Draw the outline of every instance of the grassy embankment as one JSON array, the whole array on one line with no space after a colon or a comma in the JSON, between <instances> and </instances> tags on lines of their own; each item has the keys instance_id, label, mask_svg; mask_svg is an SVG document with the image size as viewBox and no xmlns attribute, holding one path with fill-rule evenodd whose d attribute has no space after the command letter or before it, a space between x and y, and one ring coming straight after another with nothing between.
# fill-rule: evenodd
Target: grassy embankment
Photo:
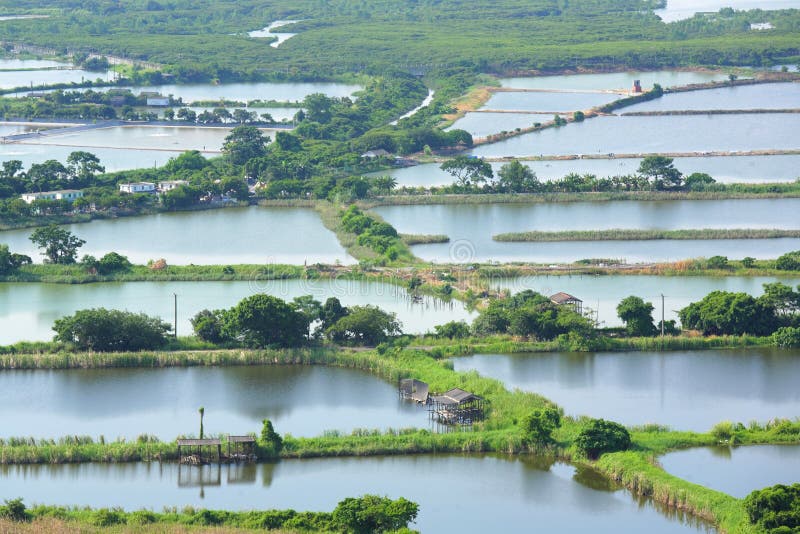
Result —
<instances>
[{"instance_id":1,"label":"grassy embankment","mask_svg":"<svg viewBox=\"0 0 800 534\"><path fill-rule=\"evenodd\" d=\"M719 443L719 436L711 433L677 432L653 425L632 429L633 447L630 451L603 455L597 462L583 457L574 446L574 440L586 420L567 417L554 436L555 444L542 450L526 442L519 421L532 410L551 403L537 394L508 390L497 380L481 377L476 372L456 373L447 361L435 359L424 351L390 349L381 355L376 352L322 351L223 351L177 355L158 353L134 355L46 355L17 357L16 362L42 367L82 367L145 363L149 365L222 363L230 360L240 364L321 364L364 369L386 380L394 381L402 377L414 377L428 382L434 392L460 386L483 396L489 401L490 410L487 420L476 425L471 432L436 434L423 430L376 431L358 430L345 437L332 433L316 438L286 438L282 458L323 456L405 454L429 452L478 452L523 453L534 451L553 454L562 459L591 467L626 486L634 493L651 498L667 506L681 509L715 523L728 532L750 532L741 501L725 494L684 481L665 472L657 466L656 457L670 450ZM98 443L79 438L35 441L21 438L0 444L0 463L56 463L86 461L136 461L146 459L174 459L175 446L144 438L131 443ZM800 439L800 422L779 421L763 426L753 425L735 430L735 441L742 444L771 443L797 443ZM4 356L2 363L6 367L11 360Z\"/></svg>"},{"instance_id":2,"label":"grassy embankment","mask_svg":"<svg viewBox=\"0 0 800 534\"><path fill-rule=\"evenodd\" d=\"M762 229L697 229L663 230L617 229L603 230L571 231L532 231L526 232L504 233L493 236L493 240L504 242L548 242L571 241L601 241L650 240L709 240L732 239L761 239L794 238L800 237L800 230Z\"/></svg>"}]
</instances>

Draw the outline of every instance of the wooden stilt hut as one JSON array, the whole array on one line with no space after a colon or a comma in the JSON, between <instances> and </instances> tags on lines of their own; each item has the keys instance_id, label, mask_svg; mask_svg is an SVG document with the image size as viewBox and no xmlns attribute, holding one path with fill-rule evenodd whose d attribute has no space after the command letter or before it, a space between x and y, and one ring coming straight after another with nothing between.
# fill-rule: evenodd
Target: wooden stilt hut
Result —
<instances>
[{"instance_id":1,"label":"wooden stilt hut","mask_svg":"<svg viewBox=\"0 0 800 534\"><path fill-rule=\"evenodd\" d=\"M399 386L399 393L401 398L405 400L411 400L421 404L427 404L429 400L429 387L427 383L414 379L401 379Z\"/></svg>"},{"instance_id":2,"label":"wooden stilt hut","mask_svg":"<svg viewBox=\"0 0 800 534\"><path fill-rule=\"evenodd\" d=\"M469 425L484 418L484 413L485 401L482 397L458 388L454 388L440 395L432 395L429 409L430 417L440 422L447 424L456 424Z\"/></svg>"},{"instance_id":3,"label":"wooden stilt hut","mask_svg":"<svg viewBox=\"0 0 800 534\"><path fill-rule=\"evenodd\" d=\"M228 438L228 459L232 461L255 461L256 457L255 451L256 443L255 437L248 435L241 436L229 435Z\"/></svg>"},{"instance_id":4,"label":"wooden stilt hut","mask_svg":"<svg viewBox=\"0 0 800 534\"><path fill-rule=\"evenodd\" d=\"M217 455L216 462L221 462L221 439L177 439L178 456L181 463L197 465L208 464L212 456L215 447ZM204 449L206 450L210 449L210 453L204 457L203 453Z\"/></svg>"}]
</instances>

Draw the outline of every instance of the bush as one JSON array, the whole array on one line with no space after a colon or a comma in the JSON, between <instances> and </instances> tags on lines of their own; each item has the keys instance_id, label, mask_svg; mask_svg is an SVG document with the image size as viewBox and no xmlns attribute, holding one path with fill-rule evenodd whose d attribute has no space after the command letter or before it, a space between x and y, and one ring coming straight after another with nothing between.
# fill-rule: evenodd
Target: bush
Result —
<instances>
[{"instance_id":1,"label":"bush","mask_svg":"<svg viewBox=\"0 0 800 534\"><path fill-rule=\"evenodd\" d=\"M166 343L165 335L172 327L160 319L130 312L97 308L98 309L80 310L73 315L56 320L52 329L58 334L54 338L82 350L109 351L132 351L154 349Z\"/></svg>"},{"instance_id":2,"label":"bush","mask_svg":"<svg viewBox=\"0 0 800 534\"><path fill-rule=\"evenodd\" d=\"M333 524L344 532L360 534L368 534L395 531L402 528L406 528L410 522L414 521L418 513L418 505L401 497L396 500L374 495L365 495L358 498L347 498L339 502L332 515Z\"/></svg>"},{"instance_id":3,"label":"bush","mask_svg":"<svg viewBox=\"0 0 800 534\"><path fill-rule=\"evenodd\" d=\"M456 339L460 339L468 337L470 333L469 325L463 321L451 321L442 325L438 325L434 326L436 336L441 338Z\"/></svg>"},{"instance_id":4,"label":"bush","mask_svg":"<svg viewBox=\"0 0 800 534\"><path fill-rule=\"evenodd\" d=\"M129 271L132 265L128 258L115 252L110 252L102 257L97 264L97 269L100 274L108 274L116 272Z\"/></svg>"},{"instance_id":5,"label":"bush","mask_svg":"<svg viewBox=\"0 0 800 534\"><path fill-rule=\"evenodd\" d=\"M29 520L29 517L24 504L21 498L15 498L17 499L6 500L4 505L0 507L0 518L5 518L17 522L21 522Z\"/></svg>"},{"instance_id":6,"label":"bush","mask_svg":"<svg viewBox=\"0 0 800 534\"><path fill-rule=\"evenodd\" d=\"M148 524L155 523L157 519L156 515L154 513L147 510L140 510L132 512L128 515L127 522L130 525L144 525Z\"/></svg>"},{"instance_id":7,"label":"bush","mask_svg":"<svg viewBox=\"0 0 800 534\"><path fill-rule=\"evenodd\" d=\"M772 343L778 347L789 348L800 347L800 327L783 327L780 328L772 334Z\"/></svg>"},{"instance_id":8,"label":"bush","mask_svg":"<svg viewBox=\"0 0 800 534\"><path fill-rule=\"evenodd\" d=\"M734 435L735 431L734 424L730 421L723 421L718 423L712 428L711 433L717 441L722 442L726 442L731 440Z\"/></svg>"},{"instance_id":9,"label":"bush","mask_svg":"<svg viewBox=\"0 0 800 534\"><path fill-rule=\"evenodd\" d=\"M577 448L588 457L594 460L604 453L627 450L631 445L631 438L627 429L623 426L615 422L602 419L593 419L578 435L575 441Z\"/></svg>"},{"instance_id":10,"label":"bush","mask_svg":"<svg viewBox=\"0 0 800 534\"><path fill-rule=\"evenodd\" d=\"M262 422L262 427L259 445L266 450L266 452L272 456L277 456L283 448L283 439L275 430L270 420L264 419Z\"/></svg>"},{"instance_id":11,"label":"bush","mask_svg":"<svg viewBox=\"0 0 800 534\"><path fill-rule=\"evenodd\" d=\"M105 527L125 523L125 516L121 511L113 509L102 508L97 510L93 513L90 521L94 526Z\"/></svg>"},{"instance_id":12,"label":"bush","mask_svg":"<svg viewBox=\"0 0 800 534\"><path fill-rule=\"evenodd\" d=\"M744 506L751 523L772 534L797 532L796 528L800 527L800 484L794 484L790 486L777 485L752 492L744 500Z\"/></svg>"},{"instance_id":13,"label":"bush","mask_svg":"<svg viewBox=\"0 0 800 534\"><path fill-rule=\"evenodd\" d=\"M561 426L561 415L558 409L551 407L547 407L543 409L537 409L523 419L523 429L526 441L537 444L544 444L552 442L552 432Z\"/></svg>"},{"instance_id":14,"label":"bush","mask_svg":"<svg viewBox=\"0 0 800 534\"><path fill-rule=\"evenodd\" d=\"M780 270L795 271L800 270L800 251L795 251L783 255L779 257L776 261L776 269Z\"/></svg>"}]
</instances>

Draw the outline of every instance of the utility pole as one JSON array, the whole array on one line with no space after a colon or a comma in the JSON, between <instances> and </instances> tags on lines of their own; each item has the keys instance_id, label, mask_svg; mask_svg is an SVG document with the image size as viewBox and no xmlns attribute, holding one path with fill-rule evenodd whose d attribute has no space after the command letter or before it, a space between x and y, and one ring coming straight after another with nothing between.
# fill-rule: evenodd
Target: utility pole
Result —
<instances>
[{"instance_id":1,"label":"utility pole","mask_svg":"<svg viewBox=\"0 0 800 534\"><path fill-rule=\"evenodd\" d=\"M177 340L177 294L173 292L174 302L174 336ZM662 334L663 336L663 331Z\"/></svg>"},{"instance_id":2,"label":"utility pole","mask_svg":"<svg viewBox=\"0 0 800 534\"><path fill-rule=\"evenodd\" d=\"M662 292L661 296L662 304L662 311L661 332L661 336L663 340L665 333L665 315L664 296Z\"/></svg>"}]
</instances>

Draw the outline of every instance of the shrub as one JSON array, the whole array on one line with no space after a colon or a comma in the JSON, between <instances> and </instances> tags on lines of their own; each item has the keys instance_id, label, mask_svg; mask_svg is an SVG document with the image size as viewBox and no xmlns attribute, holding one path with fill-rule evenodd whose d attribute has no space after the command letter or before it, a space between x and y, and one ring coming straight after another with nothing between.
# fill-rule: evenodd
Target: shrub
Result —
<instances>
[{"instance_id":1,"label":"shrub","mask_svg":"<svg viewBox=\"0 0 800 534\"><path fill-rule=\"evenodd\" d=\"M132 351L154 349L166 343L165 333L171 330L171 326L160 319L130 312L99 308L77 311L74 315L55 320L53 329L57 334L55 339L84 350L109 351Z\"/></svg>"},{"instance_id":2,"label":"shrub","mask_svg":"<svg viewBox=\"0 0 800 534\"><path fill-rule=\"evenodd\" d=\"M795 484L788 486L780 484L752 492L744 500L744 506L751 523L758 526L772 534L797 532L796 528L800 527L800 484Z\"/></svg>"},{"instance_id":3,"label":"shrub","mask_svg":"<svg viewBox=\"0 0 800 534\"><path fill-rule=\"evenodd\" d=\"M772 343L779 347L787 348L800 347L800 327L783 327L780 328L772 334Z\"/></svg>"},{"instance_id":4,"label":"shrub","mask_svg":"<svg viewBox=\"0 0 800 534\"><path fill-rule=\"evenodd\" d=\"M790 252L779 257L776 261L776 269L780 270L795 271L800 270L800 251L793 251L795 252Z\"/></svg>"},{"instance_id":5,"label":"shrub","mask_svg":"<svg viewBox=\"0 0 800 534\"><path fill-rule=\"evenodd\" d=\"M29 518L26 507L21 498L15 498L17 499L6 500L4 505L0 507L0 518L5 518L17 522L21 522L29 520Z\"/></svg>"},{"instance_id":6,"label":"shrub","mask_svg":"<svg viewBox=\"0 0 800 534\"><path fill-rule=\"evenodd\" d=\"M99 261L96 268L100 274L108 274L116 272L127 271L132 267L132 265L128 258L115 252L110 252L102 257Z\"/></svg>"},{"instance_id":7,"label":"shrub","mask_svg":"<svg viewBox=\"0 0 800 534\"><path fill-rule=\"evenodd\" d=\"M395 531L405 527L416 518L418 511L418 505L401 497L396 500L374 495L365 495L358 498L347 498L339 502L332 515L333 524L343 531L359 534L368 534Z\"/></svg>"},{"instance_id":8,"label":"shrub","mask_svg":"<svg viewBox=\"0 0 800 534\"><path fill-rule=\"evenodd\" d=\"M604 453L627 450L631 445L631 438L627 429L623 426L615 422L602 419L593 419L578 435L575 441L578 450L591 459L595 459Z\"/></svg>"},{"instance_id":9,"label":"shrub","mask_svg":"<svg viewBox=\"0 0 800 534\"><path fill-rule=\"evenodd\" d=\"M125 517L121 510L102 508L95 511L92 515L90 521L94 526L105 527L125 523Z\"/></svg>"},{"instance_id":10,"label":"shrub","mask_svg":"<svg viewBox=\"0 0 800 534\"><path fill-rule=\"evenodd\" d=\"M273 425L269 419L264 419L262 423L262 427L260 439L260 444L269 454L277 456L283 448L283 439L274 429Z\"/></svg>"},{"instance_id":11,"label":"shrub","mask_svg":"<svg viewBox=\"0 0 800 534\"><path fill-rule=\"evenodd\" d=\"M523 429L526 441L538 444L544 444L552 442L552 432L561 426L561 415L558 409L554 407L547 407L543 409L537 409L523 419Z\"/></svg>"},{"instance_id":12,"label":"shrub","mask_svg":"<svg viewBox=\"0 0 800 534\"><path fill-rule=\"evenodd\" d=\"M147 510L141 510L132 512L128 515L127 522L130 525L144 525L148 524L155 523L157 518L155 514Z\"/></svg>"},{"instance_id":13,"label":"shrub","mask_svg":"<svg viewBox=\"0 0 800 534\"><path fill-rule=\"evenodd\" d=\"M442 338L455 339L459 339L468 337L470 333L469 325L463 321L451 321L442 325L438 325L434 326L436 336Z\"/></svg>"},{"instance_id":14,"label":"shrub","mask_svg":"<svg viewBox=\"0 0 800 534\"><path fill-rule=\"evenodd\" d=\"M733 423L730 421L723 421L718 423L712 428L711 433L717 441L723 442L729 441L734 435L735 431Z\"/></svg>"}]
</instances>

